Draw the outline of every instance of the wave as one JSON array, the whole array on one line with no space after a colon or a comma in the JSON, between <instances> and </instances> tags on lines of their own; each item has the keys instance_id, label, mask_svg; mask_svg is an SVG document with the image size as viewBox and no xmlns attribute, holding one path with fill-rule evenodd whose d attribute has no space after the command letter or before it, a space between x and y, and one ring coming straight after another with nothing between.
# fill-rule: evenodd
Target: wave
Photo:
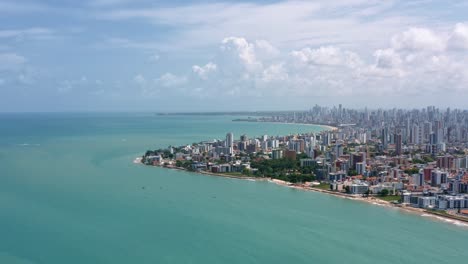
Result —
<instances>
[{"instance_id":1,"label":"wave","mask_svg":"<svg viewBox=\"0 0 468 264\"><path fill-rule=\"evenodd\" d=\"M463 227L468 227L468 223L467 223L457 220L447 218L434 215L430 214L421 214L422 217L430 217L438 220L441 221L452 224Z\"/></svg>"},{"instance_id":2,"label":"wave","mask_svg":"<svg viewBox=\"0 0 468 264\"><path fill-rule=\"evenodd\" d=\"M33 144L27 143L23 143L22 144L18 144L16 145L24 147L35 146L40 146L40 144Z\"/></svg>"}]
</instances>

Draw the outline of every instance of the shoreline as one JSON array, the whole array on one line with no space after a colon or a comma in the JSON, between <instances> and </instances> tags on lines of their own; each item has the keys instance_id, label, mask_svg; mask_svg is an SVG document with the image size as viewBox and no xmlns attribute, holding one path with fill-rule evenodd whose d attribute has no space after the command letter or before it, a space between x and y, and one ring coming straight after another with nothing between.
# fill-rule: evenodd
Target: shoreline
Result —
<instances>
[{"instance_id":1,"label":"shoreline","mask_svg":"<svg viewBox=\"0 0 468 264\"><path fill-rule=\"evenodd\" d=\"M307 186L295 185L292 183L268 177L263 178L244 176L239 176L220 173L214 173L203 171L190 171L184 168L173 166L165 166L161 165L153 166L145 165L141 163L141 157L137 157L133 162L133 163L142 165L146 167L157 167L166 169L170 169L210 176L252 181L267 182L282 186L299 190L315 192L330 195L344 199L346 199L368 203L368 204L393 208L409 213L416 214L422 217L430 217L438 221L456 225L462 227L468 227L468 219L460 219L454 216L438 214L422 208L418 208L407 206L403 206L400 204L394 204L390 202L371 197L364 198L366 197L353 196L348 194L335 192Z\"/></svg>"}]
</instances>

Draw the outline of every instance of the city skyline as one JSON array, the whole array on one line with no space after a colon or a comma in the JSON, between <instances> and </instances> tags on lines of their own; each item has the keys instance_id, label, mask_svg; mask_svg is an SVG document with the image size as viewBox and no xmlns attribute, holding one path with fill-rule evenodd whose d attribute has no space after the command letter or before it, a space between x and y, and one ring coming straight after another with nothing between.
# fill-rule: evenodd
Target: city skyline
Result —
<instances>
[{"instance_id":1,"label":"city skyline","mask_svg":"<svg viewBox=\"0 0 468 264\"><path fill-rule=\"evenodd\" d=\"M466 16L468 5L462 1L364 1L360 0L346 1L167 1L90 0L77 3L70 1L28 1L20 3L0 0L0 112L72 112L93 111L116 112L120 111L191 112L288 110L307 109L316 104L330 106L341 103L346 107L355 108L365 105L371 108L418 108L422 105L433 105L438 107L465 108L466 104L463 99L468 93L468 23Z\"/></svg>"}]
</instances>

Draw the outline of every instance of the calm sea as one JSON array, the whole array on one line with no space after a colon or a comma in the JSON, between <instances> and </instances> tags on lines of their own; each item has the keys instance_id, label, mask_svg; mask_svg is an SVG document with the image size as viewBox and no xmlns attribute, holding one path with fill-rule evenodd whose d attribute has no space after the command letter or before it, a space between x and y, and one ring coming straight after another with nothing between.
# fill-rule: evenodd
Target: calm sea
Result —
<instances>
[{"instance_id":1,"label":"calm sea","mask_svg":"<svg viewBox=\"0 0 468 264\"><path fill-rule=\"evenodd\" d=\"M264 182L254 182L208 176L141 166L132 163L133 159L150 149L225 137L226 132L234 132L236 138L244 132L249 136L268 134L274 135L321 130L316 126L232 122L233 116L158 116L150 114L0 114L0 263L82 264L89 263L312 263L465 263L468 258L468 228L391 209L316 193L291 189Z\"/></svg>"}]
</instances>

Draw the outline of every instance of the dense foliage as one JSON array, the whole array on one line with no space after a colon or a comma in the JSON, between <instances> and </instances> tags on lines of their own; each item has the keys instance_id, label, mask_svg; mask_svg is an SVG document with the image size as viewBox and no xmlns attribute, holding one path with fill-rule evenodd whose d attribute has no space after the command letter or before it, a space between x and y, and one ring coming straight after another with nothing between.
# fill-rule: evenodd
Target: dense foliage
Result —
<instances>
[{"instance_id":1,"label":"dense foliage","mask_svg":"<svg viewBox=\"0 0 468 264\"><path fill-rule=\"evenodd\" d=\"M317 165L300 167L300 159L308 157L304 155L298 155L296 159L290 159L286 158L278 159L263 159L255 160L251 162L251 167L257 169L253 176L262 177L269 177L286 181L294 183L301 182L311 181L315 180L315 172L317 168Z\"/></svg>"},{"instance_id":2,"label":"dense foliage","mask_svg":"<svg viewBox=\"0 0 468 264\"><path fill-rule=\"evenodd\" d=\"M405 169L404 172L410 175L419 173L419 169L417 168L411 168L409 169Z\"/></svg>"}]
</instances>

